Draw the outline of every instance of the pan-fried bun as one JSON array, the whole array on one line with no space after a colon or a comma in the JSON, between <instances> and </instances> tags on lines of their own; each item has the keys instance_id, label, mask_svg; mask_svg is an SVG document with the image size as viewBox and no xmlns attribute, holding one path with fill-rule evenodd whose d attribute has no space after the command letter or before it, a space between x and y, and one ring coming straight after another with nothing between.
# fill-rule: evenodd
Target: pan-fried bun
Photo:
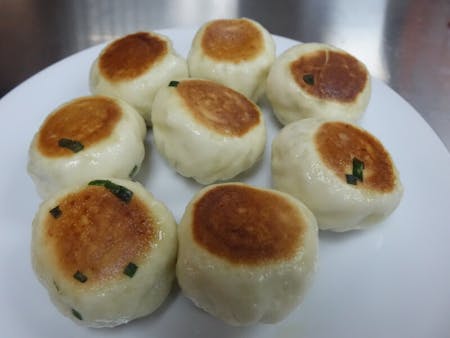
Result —
<instances>
[{"instance_id":1,"label":"pan-fried bun","mask_svg":"<svg viewBox=\"0 0 450 338\"><path fill-rule=\"evenodd\" d=\"M275 46L272 36L263 26L253 20L245 18L238 19L223 19L209 21L201 27L194 38L188 58L190 76L214 80L238 91L255 101L260 97L264 90L264 85L269 69L275 58Z\"/></svg>"},{"instance_id":2,"label":"pan-fried bun","mask_svg":"<svg viewBox=\"0 0 450 338\"><path fill-rule=\"evenodd\" d=\"M79 184L85 183L96 177L102 177L132 178L138 171L145 155L144 140L146 133L146 124L138 112L124 101L104 96L88 96L75 99L64 104L57 108L47 117L34 137L29 149L28 171L34 182L41 197L46 198L64 188Z\"/></svg>"},{"instance_id":3,"label":"pan-fried bun","mask_svg":"<svg viewBox=\"0 0 450 338\"><path fill-rule=\"evenodd\" d=\"M92 93L118 97L126 101L142 114L147 123L150 124L151 107L155 93L161 87L173 79L186 77L188 73L186 61L174 51L170 39L164 36L153 32L136 32L113 41L107 45L92 65L90 76L90 85Z\"/></svg>"},{"instance_id":4,"label":"pan-fried bun","mask_svg":"<svg viewBox=\"0 0 450 338\"><path fill-rule=\"evenodd\" d=\"M380 221L393 212L400 202L403 190L399 175L391 156L379 140L370 133L351 123L310 118L291 123L283 128L272 144L272 176L274 188L288 193L301 200L310 208L317 218L320 229L338 231L342 231L363 228Z\"/></svg>"},{"instance_id":5,"label":"pan-fried bun","mask_svg":"<svg viewBox=\"0 0 450 338\"><path fill-rule=\"evenodd\" d=\"M179 248L176 272L179 284L183 293L199 307L214 316L232 325L249 325L259 322L274 323L283 319L301 302L310 283L315 269L318 247L317 225L313 215L301 202L286 194L273 190L254 187L240 183L229 183L209 186L199 191L188 205L178 228Z\"/></svg>"},{"instance_id":6,"label":"pan-fried bun","mask_svg":"<svg viewBox=\"0 0 450 338\"><path fill-rule=\"evenodd\" d=\"M149 314L159 307L170 291L175 274L175 263L177 247L176 226L173 216L165 206L159 202L138 183L129 180L107 179L93 181L88 185L73 187L61 192L42 203L33 222L32 245L32 263L39 280L48 291L50 297L61 313L80 325L94 327L112 327Z\"/></svg>"},{"instance_id":7,"label":"pan-fried bun","mask_svg":"<svg viewBox=\"0 0 450 338\"><path fill-rule=\"evenodd\" d=\"M317 43L304 43L290 48L278 57L271 69L267 80L266 93L276 116L283 125L301 119L311 117L317 117L355 121L359 119L367 107L371 93L370 76L364 64L348 53L342 50L329 45Z\"/></svg>"},{"instance_id":8,"label":"pan-fried bun","mask_svg":"<svg viewBox=\"0 0 450 338\"><path fill-rule=\"evenodd\" d=\"M265 148L266 134L266 128L262 113L257 106L243 95L225 86L208 80L192 79L185 79L172 85L161 88L156 95L153 107L152 120L155 144L163 157L183 176L190 177L203 184L208 184L216 181L229 179L250 168L261 156Z\"/></svg>"}]
</instances>

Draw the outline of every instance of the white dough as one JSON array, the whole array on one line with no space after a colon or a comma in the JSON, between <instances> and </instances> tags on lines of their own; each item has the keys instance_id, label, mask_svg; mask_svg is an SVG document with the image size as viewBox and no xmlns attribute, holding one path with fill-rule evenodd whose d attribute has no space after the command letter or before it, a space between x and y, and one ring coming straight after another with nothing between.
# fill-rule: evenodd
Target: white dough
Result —
<instances>
[{"instance_id":1,"label":"white dough","mask_svg":"<svg viewBox=\"0 0 450 338\"><path fill-rule=\"evenodd\" d=\"M310 94L297 83L291 71L291 64L305 55L320 51L332 51L349 55L345 51L329 45L318 43L304 43L292 47L281 54L274 62L267 78L266 89L266 94L268 99L272 106L274 114L283 125L287 124L300 119L311 117L315 117L356 121L362 116L369 102L371 91L370 75L364 65L359 62L360 66L364 68L367 74L367 79L363 88L357 95L353 101L346 102L330 98L323 98ZM339 89L334 88L333 91L339 91Z\"/></svg>"},{"instance_id":2,"label":"white dough","mask_svg":"<svg viewBox=\"0 0 450 338\"><path fill-rule=\"evenodd\" d=\"M92 281L89 277L85 283L81 283L69 274L63 272L59 267L64 257L57 257L49 244L47 220L51 209L58 205L70 194L75 194L83 190L87 186L80 186L65 190L42 203L33 221L31 251L33 268L39 280L47 290L51 300L62 314L68 317L78 324L91 327L112 327L149 314L158 308L170 292L175 275L175 264L177 248L176 223L171 213L162 203L158 201L138 183L127 180L109 179L114 183L131 190L133 194L133 199L138 198L146 207L154 229L155 235L147 248L143 258L139 260L137 269L134 275L130 277L121 272L109 279ZM80 217L77 226L81 224L88 216L93 223L89 226L96 227L95 219L92 215ZM108 218L107 214L103 214L101 209L98 217ZM133 247L136 243L125 243L125 246ZM114 233L115 224L112 219L111 229ZM65 209L61 209L62 214L64 218Z\"/></svg>"},{"instance_id":3,"label":"white dough","mask_svg":"<svg viewBox=\"0 0 450 338\"><path fill-rule=\"evenodd\" d=\"M191 110L185 103L175 88L171 87L164 87L159 90L154 101L152 118L154 138L158 151L175 169L179 173L184 176L193 178L201 184L207 184L217 181L229 179L250 168L261 156L265 148L266 136L266 128L263 116L258 107L249 101L259 113L259 123L244 134L239 136L222 134L206 126L195 119ZM183 81L197 81L192 79ZM246 100L244 96L236 93Z\"/></svg>"},{"instance_id":4,"label":"white dough","mask_svg":"<svg viewBox=\"0 0 450 338\"><path fill-rule=\"evenodd\" d=\"M97 177L131 178L129 174L135 173L139 170L145 154L144 139L146 135L146 127L143 118L131 106L120 100L110 98L121 108L122 116L108 137L78 152L66 156L50 157L40 151L38 145L39 130L35 135L29 149L28 172L36 186L38 192L42 198L47 198L61 189L86 182ZM76 99L57 108L53 114L63 107L76 101Z\"/></svg>"},{"instance_id":5,"label":"white dough","mask_svg":"<svg viewBox=\"0 0 450 338\"><path fill-rule=\"evenodd\" d=\"M151 108L153 100L157 90L162 86L166 85L172 80L189 76L186 60L176 53L169 38L163 35L152 32L146 32L152 36L155 36L165 41L169 52L165 55L142 74L134 78L117 81L111 81L103 75L99 68L99 58L103 55L101 54L94 62L91 68L90 75L90 84L91 92L95 94L102 94L117 97L122 99L134 107L144 118L147 124L150 125L151 117ZM103 51L104 52L108 48L109 44Z\"/></svg>"},{"instance_id":6,"label":"white dough","mask_svg":"<svg viewBox=\"0 0 450 338\"><path fill-rule=\"evenodd\" d=\"M193 233L193 221L197 202L213 189L229 185L246 186L240 183L228 183L220 185L212 185L204 188L197 193L188 205L178 228L179 247L176 271L178 281L184 295L193 301L195 305L201 308L210 314L234 326L242 326L255 324L259 322L266 323L275 323L281 321L301 303L311 283L316 267L318 248L318 233L316 220L311 212L300 202L291 196L277 191L259 188L254 189L276 194L294 207L304 220L306 227L302 237L302 243L297 247L294 256L276 261L267 261L257 264L237 263L211 252L195 240ZM250 210L251 215L251 206L239 204L227 210L232 220L237 213L242 213L242 223L247 222L251 219L245 219L246 212ZM225 234L229 230L224 230L225 242L231 238ZM251 240L244 235L243 245ZM230 229L238 225L231 220ZM224 222L219 226L228 227ZM259 226L257 216L255 226ZM245 230L252 231L250 226ZM234 230L239 234L239 229Z\"/></svg>"},{"instance_id":7,"label":"white dough","mask_svg":"<svg viewBox=\"0 0 450 338\"><path fill-rule=\"evenodd\" d=\"M198 31L194 38L188 57L188 64L190 76L195 77L209 79L223 84L238 91L254 101L258 100L264 92L265 83L270 67L275 59L275 43L270 33L259 23L250 19L244 18L229 21L244 20L252 24L261 34L263 38L263 47L256 57L249 60L231 61L214 59L207 55L202 48L202 40L204 32L215 20L205 23Z\"/></svg>"},{"instance_id":8,"label":"white dough","mask_svg":"<svg viewBox=\"0 0 450 338\"><path fill-rule=\"evenodd\" d=\"M314 139L319 128L328 121L322 119L310 118L291 123L284 127L275 138L272 145L272 179L274 188L290 194L305 203L316 216L320 230L344 231L363 228L381 221L393 212L398 205L402 196L403 189L398 172L388 152L387 156L394 175L393 189L389 191L382 191L369 187L364 183L359 182L355 185L346 183L345 174L340 177L324 163L317 149ZM363 173L367 172L371 175L376 175L372 168L365 168ZM340 138L344 139L348 136L343 134ZM348 172L350 175L352 170L349 166ZM362 129L352 124L355 128Z\"/></svg>"}]
</instances>

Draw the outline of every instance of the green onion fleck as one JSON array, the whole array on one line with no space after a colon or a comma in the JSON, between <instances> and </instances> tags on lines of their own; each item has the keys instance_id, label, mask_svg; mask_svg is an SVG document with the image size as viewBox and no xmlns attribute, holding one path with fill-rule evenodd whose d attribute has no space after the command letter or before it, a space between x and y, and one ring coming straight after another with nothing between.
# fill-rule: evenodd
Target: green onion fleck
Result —
<instances>
[{"instance_id":1,"label":"green onion fleck","mask_svg":"<svg viewBox=\"0 0 450 338\"><path fill-rule=\"evenodd\" d=\"M59 205L55 207L50 210L49 212L55 219L59 218L62 214L62 212L59 207Z\"/></svg>"},{"instance_id":2,"label":"green onion fleck","mask_svg":"<svg viewBox=\"0 0 450 338\"><path fill-rule=\"evenodd\" d=\"M55 280L53 280L53 284L57 292L60 293L60 289L58 285Z\"/></svg>"},{"instance_id":3,"label":"green onion fleck","mask_svg":"<svg viewBox=\"0 0 450 338\"><path fill-rule=\"evenodd\" d=\"M136 174L138 170L138 166L136 164L131 171L129 175L129 178L132 179Z\"/></svg>"},{"instance_id":4,"label":"green onion fleck","mask_svg":"<svg viewBox=\"0 0 450 338\"><path fill-rule=\"evenodd\" d=\"M179 83L179 81L170 81L169 85L167 86L173 87L177 87Z\"/></svg>"},{"instance_id":5,"label":"green onion fleck","mask_svg":"<svg viewBox=\"0 0 450 338\"><path fill-rule=\"evenodd\" d=\"M70 150L75 153L76 153L82 150L84 147L82 143L78 141L65 138L63 138L58 141L58 145L61 147L66 148Z\"/></svg>"},{"instance_id":6,"label":"green onion fleck","mask_svg":"<svg viewBox=\"0 0 450 338\"><path fill-rule=\"evenodd\" d=\"M123 273L131 278L133 277L136 272L138 268L134 263L130 262L125 268L123 271Z\"/></svg>"},{"instance_id":7,"label":"green onion fleck","mask_svg":"<svg viewBox=\"0 0 450 338\"><path fill-rule=\"evenodd\" d=\"M352 175L356 177L359 181L363 182L363 176L364 162L356 158L353 158L352 162L353 166Z\"/></svg>"},{"instance_id":8,"label":"green onion fleck","mask_svg":"<svg viewBox=\"0 0 450 338\"><path fill-rule=\"evenodd\" d=\"M108 180L95 180L90 182L89 181L88 185L102 186L109 190L111 192L117 197L124 202L127 203L131 201L133 195L132 191L120 185L118 185Z\"/></svg>"},{"instance_id":9,"label":"green onion fleck","mask_svg":"<svg viewBox=\"0 0 450 338\"><path fill-rule=\"evenodd\" d=\"M314 85L314 78L313 74L306 74L303 76L303 80L306 84L310 85Z\"/></svg>"},{"instance_id":10,"label":"green onion fleck","mask_svg":"<svg viewBox=\"0 0 450 338\"><path fill-rule=\"evenodd\" d=\"M358 180L363 183L363 171L365 168L364 162L355 157L355 158L352 159L352 174L346 174L346 180L348 184L357 185Z\"/></svg>"},{"instance_id":11,"label":"green onion fleck","mask_svg":"<svg viewBox=\"0 0 450 338\"><path fill-rule=\"evenodd\" d=\"M84 320L83 319L80 313L74 309L71 309L71 311L74 316L75 317L80 320Z\"/></svg>"},{"instance_id":12,"label":"green onion fleck","mask_svg":"<svg viewBox=\"0 0 450 338\"><path fill-rule=\"evenodd\" d=\"M80 271L76 271L76 273L72 276L79 281L79 282L84 283L86 282L88 278L81 272Z\"/></svg>"},{"instance_id":13,"label":"green onion fleck","mask_svg":"<svg viewBox=\"0 0 450 338\"><path fill-rule=\"evenodd\" d=\"M357 183L358 178L350 174L346 174L346 182L349 184L356 185Z\"/></svg>"},{"instance_id":14,"label":"green onion fleck","mask_svg":"<svg viewBox=\"0 0 450 338\"><path fill-rule=\"evenodd\" d=\"M111 182L107 180L93 180L88 183L88 185L101 186L106 186L107 182Z\"/></svg>"}]
</instances>

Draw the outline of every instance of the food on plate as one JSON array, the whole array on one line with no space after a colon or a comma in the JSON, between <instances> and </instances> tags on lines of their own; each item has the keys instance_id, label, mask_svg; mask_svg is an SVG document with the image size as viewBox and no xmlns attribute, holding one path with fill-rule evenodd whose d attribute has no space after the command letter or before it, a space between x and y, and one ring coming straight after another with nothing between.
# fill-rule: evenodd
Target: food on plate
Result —
<instances>
[{"instance_id":1,"label":"food on plate","mask_svg":"<svg viewBox=\"0 0 450 338\"><path fill-rule=\"evenodd\" d=\"M32 240L32 265L40 281L47 290L51 299L61 313L80 325L92 327L112 327L149 314L159 307L170 292L175 275L175 264L177 248L176 224L172 215L164 205L158 201L138 183L128 180L108 179L90 181L89 184L71 188L61 192L42 203L33 221Z\"/></svg>"},{"instance_id":2,"label":"food on plate","mask_svg":"<svg viewBox=\"0 0 450 338\"><path fill-rule=\"evenodd\" d=\"M266 93L268 99L278 120L284 125L297 120L310 117L317 117L348 120L355 122L362 116L369 102L371 91L370 75L364 64L348 53L342 50L329 45L318 43L304 43L292 47L280 55L274 63L267 78Z\"/></svg>"},{"instance_id":3,"label":"food on plate","mask_svg":"<svg viewBox=\"0 0 450 338\"><path fill-rule=\"evenodd\" d=\"M374 135L352 123L314 118L310 118L291 123L283 128L273 141L272 148L272 179L274 188L290 194L305 203L316 216L320 229L326 230L341 231L363 228L382 220L395 210L401 199L403 190L398 171L390 155L384 146Z\"/></svg>"},{"instance_id":4,"label":"food on plate","mask_svg":"<svg viewBox=\"0 0 450 338\"><path fill-rule=\"evenodd\" d=\"M178 229L179 247L176 270L178 281L184 295L191 299L196 305L212 315L232 325L240 326L253 324L258 322L275 323L286 317L302 300L315 272L318 249L317 221L305 205L291 196L278 191L254 187L240 183L224 183L206 187L198 192L187 206Z\"/></svg>"},{"instance_id":5,"label":"food on plate","mask_svg":"<svg viewBox=\"0 0 450 338\"><path fill-rule=\"evenodd\" d=\"M87 96L75 99L62 105L49 114L34 137L29 149L28 171L34 182L41 197L46 198L62 189L73 185L85 183L96 177L105 177L130 178L138 172L145 154L144 143L146 128L144 120L133 108L123 101L105 96Z\"/></svg>"},{"instance_id":6,"label":"food on plate","mask_svg":"<svg viewBox=\"0 0 450 338\"><path fill-rule=\"evenodd\" d=\"M194 79L185 79L180 81L173 81L159 90L154 100L152 118L154 140L158 150L167 161L183 176L190 177L203 184L208 184L216 181L229 179L250 168L261 156L265 148L266 136L266 128L262 113L257 105L243 95L225 86L208 80Z\"/></svg>"},{"instance_id":7,"label":"food on plate","mask_svg":"<svg viewBox=\"0 0 450 338\"><path fill-rule=\"evenodd\" d=\"M90 85L92 93L114 96L126 101L142 114L147 123L150 124L151 107L154 96L159 87L165 85L171 80L188 76L187 62L174 51L171 41L165 36L152 32L137 32L117 39L106 46L92 65L90 75Z\"/></svg>"},{"instance_id":8,"label":"food on plate","mask_svg":"<svg viewBox=\"0 0 450 338\"><path fill-rule=\"evenodd\" d=\"M275 58L275 44L269 32L259 23L246 18L238 19L220 19L207 22L199 29L193 41L188 57L189 72L191 76L208 79L219 82L240 92L255 101L263 94L265 81L270 68Z\"/></svg>"}]
</instances>

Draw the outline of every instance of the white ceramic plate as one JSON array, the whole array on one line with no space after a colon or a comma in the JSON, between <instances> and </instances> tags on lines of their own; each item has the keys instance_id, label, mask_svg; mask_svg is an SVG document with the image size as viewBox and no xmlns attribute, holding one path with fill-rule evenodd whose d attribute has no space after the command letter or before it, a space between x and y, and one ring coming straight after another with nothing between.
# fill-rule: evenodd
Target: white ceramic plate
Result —
<instances>
[{"instance_id":1,"label":"white ceramic plate","mask_svg":"<svg viewBox=\"0 0 450 338\"><path fill-rule=\"evenodd\" d=\"M40 202L31 180L26 173L27 153L31 139L46 115L60 104L76 97L89 94L88 83L88 71L101 46L97 46L67 58L37 74L4 97L0 102L0 115L3 121L0 136L0 148L3 164L0 179L0 332L3 337L255 337L450 337L450 217L448 200L450 193L450 157L440 140L412 107L380 81L373 79L373 92L370 104L361 124L379 138L391 153L399 169L405 189L404 197L398 209L384 222L366 231L337 234L320 232L320 262L315 281L303 304L280 324L236 328L228 326L197 309L176 290L156 314L113 329L88 329L80 327L58 313L32 272L30 261L30 245L31 223ZM149 133L150 150L138 179L158 198L165 202L179 220L188 201L200 186L175 174L157 153ZM238 179L258 186L270 186L270 141L279 128L268 107L263 107L269 127L269 140L263 162L248 173ZM178 52L186 56L195 30L170 29L161 32L171 37ZM275 37L278 53L297 43L285 38Z\"/></svg>"}]
</instances>

